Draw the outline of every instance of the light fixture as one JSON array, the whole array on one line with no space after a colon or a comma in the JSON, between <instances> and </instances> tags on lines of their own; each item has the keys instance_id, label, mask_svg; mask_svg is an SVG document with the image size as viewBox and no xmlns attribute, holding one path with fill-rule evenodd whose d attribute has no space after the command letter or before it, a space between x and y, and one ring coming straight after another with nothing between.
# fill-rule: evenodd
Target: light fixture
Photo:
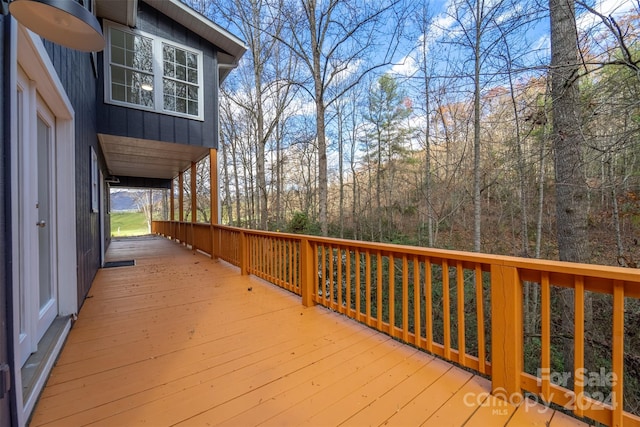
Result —
<instances>
[{"instance_id":1,"label":"light fixture","mask_svg":"<svg viewBox=\"0 0 640 427\"><path fill-rule=\"evenodd\" d=\"M147 91L152 91L153 89L153 85L151 83L145 82L146 83L142 83L140 87L141 87L142 90Z\"/></svg>"},{"instance_id":2,"label":"light fixture","mask_svg":"<svg viewBox=\"0 0 640 427\"><path fill-rule=\"evenodd\" d=\"M105 41L99 24L95 16L82 6L73 0L14 0L9 3L9 12L23 25L42 37L60 45L85 52L100 51L104 49Z\"/></svg>"}]
</instances>

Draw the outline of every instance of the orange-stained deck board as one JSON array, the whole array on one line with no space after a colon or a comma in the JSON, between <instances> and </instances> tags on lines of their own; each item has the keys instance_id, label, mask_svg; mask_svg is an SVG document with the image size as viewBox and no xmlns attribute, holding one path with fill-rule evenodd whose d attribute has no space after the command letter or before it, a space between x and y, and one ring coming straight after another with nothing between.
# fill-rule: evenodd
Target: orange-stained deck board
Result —
<instances>
[{"instance_id":1,"label":"orange-stained deck board","mask_svg":"<svg viewBox=\"0 0 640 427\"><path fill-rule=\"evenodd\" d=\"M112 242L108 255L109 260L136 259L136 266L100 270L34 412L30 426L99 426L302 425L454 425L511 426L530 425L577 426L579 421L550 410L544 411L522 406L516 408L488 395L490 382L321 307L303 308L299 297L253 277L241 276L238 269L193 252L169 240L158 238L139 238Z\"/></svg>"}]
</instances>

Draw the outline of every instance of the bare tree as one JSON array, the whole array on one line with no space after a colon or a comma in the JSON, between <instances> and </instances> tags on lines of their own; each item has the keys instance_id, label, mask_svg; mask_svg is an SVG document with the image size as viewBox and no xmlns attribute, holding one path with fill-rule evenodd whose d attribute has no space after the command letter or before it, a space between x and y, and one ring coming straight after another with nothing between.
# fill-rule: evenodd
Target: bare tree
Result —
<instances>
[{"instance_id":1,"label":"bare tree","mask_svg":"<svg viewBox=\"0 0 640 427\"><path fill-rule=\"evenodd\" d=\"M474 251L481 251L481 227L482 215L481 194L484 189L483 184L481 164L481 141L482 111L481 104L483 87L491 81L492 74L486 72L487 59L495 54L499 46L518 29L530 21L532 17L521 12L530 9L526 4L512 0L503 0L488 2L481 0L454 0L449 7L449 14L455 21L457 25L455 44L468 50L471 55L473 63L473 70L470 76L473 83L473 190L474 216Z\"/></svg>"},{"instance_id":2,"label":"bare tree","mask_svg":"<svg viewBox=\"0 0 640 427\"><path fill-rule=\"evenodd\" d=\"M288 27L287 37L276 37L290 49L302 61L312 83L312 88L308 88L306 80L300 83L314 101L315 108L318 168L318 191L319 217L322 235L328 235L328 188L326 114L327 107L341 97L370 72L390 63L398 43L401 32L404 26L399 16L401 0L388 0L374 3L362 1L346 0L332 0L320 2L316 0L295 0L288 4L282 12Z\"/></svg>"}]
</instances>

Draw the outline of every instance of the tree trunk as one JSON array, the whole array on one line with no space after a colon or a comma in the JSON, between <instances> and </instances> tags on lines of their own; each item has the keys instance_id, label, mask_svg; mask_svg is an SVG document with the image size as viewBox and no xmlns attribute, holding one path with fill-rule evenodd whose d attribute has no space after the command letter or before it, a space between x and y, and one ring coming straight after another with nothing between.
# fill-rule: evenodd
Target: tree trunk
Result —
<instances>
[{"instance_id":1,"label":"tree trunk","mask_svg":"<svg viewBox=\"0 0 640 427\"><path fill-rule=\"evenodd\" d=\"M336 103L336 108L338 131L337 141L338 143L338 162L339 192L339 213L338 211L339 219L339 237L344 239L344 184L343 161L343 128L344 116L343 118L344 111L340 103Z\"/></svg>"},{"instance_id":2,"label":"tree trunk","mask_svg":"<svg viewBox=\"0 0 640 427\"><path fill-rule=\"evenodd\" d=\"M223 183L225 194L227 216L228 216L228 224L233 225L233 212L231 200L230 186L229 167L223 167ZM223 164L228 166L229 162L228 149L227 147L228 143L224 141L220 141L222 152Z\"/></svg>"},{"instance_id":3,"label":"tree trunk","mask_svg":"<svg viewBox=\"0 0 640 427\"><path fill-rule=\"evenodd\" d=\"M256 170L257 174L258 200L260 229L267 230L268 218L268 195L266 182L265 163L265 148L266 142L264 125L265 125L262 95L263 90L262 85L262 71L263 65L261 57L262 52L261 33L260 12L256 3L252 1L252 13L253 27L250 31L253 36L251 42L251 49L253 60L253 71L256 105L255 117L256 123L257 143Z\"/></svg>"},{"instance_id":4,"label":"tree trunk","mask_svg":"<svg viewBox=\"0 0 640 427\"><path fill-rule=\"evenodd\" d=\"M579 90L577 80L579 69L574 5L573 1L559 0L550 0L551 34L551 61L553 129L553 139L557 201L557 235L560 260L577 262L588 262L590 258L587 235L587 217L588 203L583 163Z\"/></svg>"},{"instance_id":5,"label":"tree trunk","mask_svg":"<svg viewBox=\"0 0 640 427\"><path fill-rule=\"evenodd\" d=\"M588 244L587 225L588 201L583 169L580 103L578 83L579 64L575 15L575 5L573 0L549 0L551 31L551 86L553 122L553 140L555 168L557 237L560 261L587 262L591 259ZM574 314L574 289L565 289L561 291L562 326L564 366L565 371L573 374L574 368L573 362L574 348L573 336Z\"/></svg>"},{"instance_id":6,"label":"tree trunk","mask_svg":"<svg viewBox=\"0 0 640 427\"><path fill-rule=\"evenodd\" d=\"M315 17L316 3L313 1L308 4L309 29L311 37L312 61L312 70L314 85L314 98L316 109L316 129L318 160L318 208L321 233L324 237L328 235L328 187L326 133L325 124L325 113L326 107L324 103L324 90L322 78L321 54L319 42L316 32L317 28Z\"/></svg>"},{"instance_id":7,"label":"tree trunk","mask_svg":"<svg viewBox=\"0 0 640 427\"><path fill-rule=\"evenodd\" d=\"M473 144L474 150L474 174L473 183L474 189L473 193L474 215L474 251L480 252L481 248L481 188L480 135L481 110L480 107L480 93L481 49L480 43L482 34L481 29L481 25L482 1L476 1L476 24L474 54L474 140Z\"/></svg>"},{"instance_id":8,"label":"tree trunk","mask_svg":"<svg viewBox=\"0 0 640 427\"><path fill-rule=\"evenodd\" d=\"M277 227L283 227L284 217L282 210L282 203L281 199L284 185L283 174L283 159L281 143L281 136L280 132L281 126L282 125L278 124L276 130L276 178L275 212Z\"/></svg>"},{"instance_id":9,"label":"tree trunk","mask_svg":"<svg viewBox=\"0 0 640 427\"><path fill-rule=\"evenodd\" d=\"M617 194L615 180L613 155L609 152L607 163L612 202L613 214L613 222L615 233L618 262L624 255L624 250L622 240L619 213L619 207L617 199ZM628 261L625 265L628 266Z\"/></svg>"}]
</instances>

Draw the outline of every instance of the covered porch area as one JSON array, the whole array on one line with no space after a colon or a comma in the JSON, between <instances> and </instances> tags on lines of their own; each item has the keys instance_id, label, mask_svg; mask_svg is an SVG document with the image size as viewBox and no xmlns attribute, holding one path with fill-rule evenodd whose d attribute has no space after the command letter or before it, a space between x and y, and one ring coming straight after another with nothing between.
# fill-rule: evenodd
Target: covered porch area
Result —
<instances>
[{"instance_id":1,"label":"covered porch area","mask_svg":"<svg viewBox=\"0 0 640 427\"><path fill-rule=\"evenodd\" d=\"M241 275L239 269L161 237L114 240L107 253L107 261L135 261L135 265L101 269L34 411L30 426L139 425L161 426L178 425L358 425L511 426L522 425L577 426L585 424L552 409L526 401L518 407L490 395L491 381L398 341L319 305L304 308L298 296L253 276Z\"/></svg>"}]
</instances>

